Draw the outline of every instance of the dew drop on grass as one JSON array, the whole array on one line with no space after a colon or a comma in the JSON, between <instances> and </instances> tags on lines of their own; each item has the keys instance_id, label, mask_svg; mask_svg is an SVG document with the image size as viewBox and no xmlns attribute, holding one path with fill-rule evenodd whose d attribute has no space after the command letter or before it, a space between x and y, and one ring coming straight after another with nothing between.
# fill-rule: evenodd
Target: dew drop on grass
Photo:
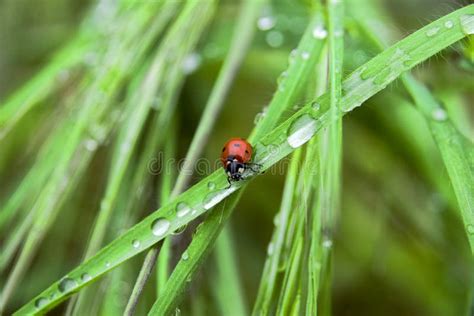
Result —
<instances>
[{"instance_id":1,"label":"dew drop on grass","mask_svg":"<svg viewBox=\"0 0 474 316\"><path fill-rule=\"evenodd\" d=\"M323 39L327 37L327 31L322 25L318 25L313 29L313 33L312 34L314 38L319 39Z\"/></svg>"},{"instance_id":2,"label":"dew drop on grass","mask_svg":"<svg viewBox=\"0 0 474 316\"><path fill-rule=\"evenodd\" d=\"M437 108L433 110L431 114L433 119L437 121L443 121L447 119L447 114L445 110L441 108Z\"/></svg>"},{"instance_id":3,"label":"dew drop on grass","mask_svg":"<svg viewBox=\"0 0 474 316\"><path fill-rule=\"evenodd\" d=\"M108 269L111 265L109 261L108 260L105 264L105 265Z\"/></svg>"},{"instance_id":4,"label":"dew drop on grass","mask_svg":"<svg viewBox=\"0 0 474 316\"><path fill-rule=\"evenodd\" d=\"M453 23L451 20L449 20L445 22L444 25L445 27L449 29L453 27L454 24Z\"/></svg>"},{"instance_id":5,"label":"dew drop on grass","mask_svg":"<svg viewBox=\"0 0 474 316\"><path fill-rule=\"evenodd\" d=\"M265 15L267 16L263 16L258 19L257 24L258 29L262 31L266 31L271 29L274 27L275 23L276 22L274 17L269 15Z\"/></svg>"},{"instance_id":6,"label":"dew drop on grass","mask_svg":"<svg viewBox=\"0 0 474 316\"><path fill-rule=\"evenodd\" d=\"M467 232L470 234L474 234L474 225L470 224L468 225L467 226Z\"/></svg>"},{"instance_id":7,"label":"dew drop on grass","mask_svg":"<svg viewBox=\"0 0 474 316\"><path fill-rule=\"evenodd\" d=\"M305 114L298 118L293 121L289 128L288 133L287 141L289 145L293 148L297 148L304 144L312 138L316 132L318 128L318 122L310 116Z\"/></svg>"},{"instance_id":8,"label":"dew drop on grass","mask_svg":"<svg viewBox=\"0 0 474 316\"><path fill-rule=\"evenodd\" d=\"M267 249L267 253L270 257L272 255L274 250L274 246L273 242L270 242Z\"/></svg>"},{"instance_id":9,"label":"dew drop on grass","mask_svg":"<svg viewBox=\"0 0 474 316\"><path fill-rule=\"evenodd\" d=\"M133 248L137 248L136 249L140 247L140 241L138 240L133 240L132 243Z\"/></svg>"},{"instance_id":10,"label":"dew drop on grass","mask_svg":"<svg viewBox=\"0 0 474 316\"><path fill-rule=\"evenodd\" d=\"M310 53L306 51L305 51L301 53L301 58L304 60L308 60L310 57Z\"/></svg>"},{"instance_id":11,"label":"dew drop on grass","mask_svg":"<svg viewBox=\"0 0 474 316\"><path fill-rule=\"evenodd\" d=\"M288 75L286 71L285 71L280 74L280 75L277 79L278 88L280 91L284 91L285 83L285 81Z\"/></svg>"},{"instance_id":12,"label":"dew drop on grass","mask_svg":"<svg viewBox=\"0 0 474 316\"><path fill-rule=\"evenodd\" d=\"M211 182L208 182L207 186L209 190L214 190L216 188L216 184L214 182L210 181Z\"/></svg>"},{"instance_id":13,"label":"dew drop on grass","mask_svg":"<svg viewBox=\"0 0 474 316\"><path fill-rule=\"evenodd\" d=\"M279 47L283 44L284 40L284 37L282 33L278 31L271 31L267 33L265 39L268 45L275 48Z\"/></svg>"},{"instance_id":14,"label":"dew drop on grass","mask_svg":"<svg viewBox=\"0 0 474 316\"><path fill-rule=\"evenodd\" d=\"M183 261L187 261L189 259L189 255L187 251L185 251L183 252L181 257Z\"/></svg>"},{"instance_id":15,"label":"dew drop on grass","mask_svg":"<svg viewBox=\"0 0 474 316\"><path fill-rule=\"evenodd\" d=\"M66 292L68 292L75 288L77 286L77 282L73 279L69 278L64 278L59 282L58 287L59 291L63 293Z\"/></svg>"},{"instance_id":16,"label":"dew drop on grass","mask_svg":"<svg viewBox=\"0 0 474 316\"><path fill-rule=\"evenodd\" d=\"M185 74L190 74L192 73L200 66L201 62L201 57L198 53L194 52L186 56L183 61L182 65L182 69Z\"/></svg>"},{"instance_id":17,"label":"dew drop on grass","mask_svg":"<svg viewBox=\"0 0 474 316\"><path fill-rule=\"evenodd\" d=\"M42 297L38 298L35 302L35 307L39 309L46 305L48 303L48 299L44 298L45 297Z\"/></svg>"},{"instance_id":18,"label":"dew drop on grass","mask_svg":"<svg viewBox=\"0 0 474 316\"><path fill-rule=\"evenodd\" d=\"M460 21L463 32L468 35L470 34L474 34L474 15L470 14L466 15L462 15L460 18Z\"/></svg>"},{"instance_id":19,"label":"dew drop on grass","mask_svg":"<svg viewBox=\"0 0 474 316\"><path fill-rule=\"evenodd\" d=\"M298 54L298 53L297 49L294 49L290 52L289 57L288 63L291 64L295 61L295 59Z\"/></svg>"},{"instance_id":20,"label":"dew drop on grass","mask_svg":"<svg viewBox=\"0 0 474 316\"><path fill-rule=\"evenodd\" d=\"M324 248L331 248L333 243L332 244L332 240L328 239L325 239L322 244Z\"/></svg>"},{"instance_id":21,"label":"dew drop on grass","mask_svg":"<svg viewBox=\"0 0 474 316\"><path fill-rule=\"evenodd\" d=\"M88 273L85 273L81 275L81 280L84 282L90 281L92 278Z\"/></svg>"},{"instance_id":22,"label":"dew drop on grass","mask_svg":"<svg viewBox=\"0 0 474 316\"><path fill-rule=\"evenodd\" d=\"M221 201L228 195L227 192L229 190L218 190L220 191L215 191L208 194L204 199L203 203L203 207L207 210L208 210L217 204Z\"/></svg>"},{"instance_id":23,"label":"dew drop on grass","mask_svg":"<svg viewBox=\"0 0 474 316\"><path fill-rule=\"evenodd\" d=\"M273 222L275 226L278 226L280 222L280 213L277 213L274 217Z\"/></svg>"},{"instance_id":24,"label":"dew drop on grass","mask_svg":"<svg viewBox=\"0 0 474 316\"><path fill-rule=\"evenodd\" d=\"M426 30L426 35L429 37L435 36L439 31L441 29L438 27L434 27L432 28L427 31Z\"/></svg>"},{"instance_id":25,"label":"dew drop on grass","mask_svg":"<svg viewBox=\"0 0 474 316\"><path fill-rule=\"evenodd\" d=\"M96 140L92 139L86 139L84 143L86 149L91 152L96 150L98 146L98 142Z\"/></svg>"},{"instance_id":26,"label":"dew drop on grass","mask_svg":"<svg viewBox=\"0 0 474 316\"><path fill-rule=\"evenodd\" d=\"M318 102L313 102L312 105L311 105L314 111L319 111L321 106L320 105Z\"/></svg>"},{"instance_id":27,"label":"dew drop on grass","mask_svg":"<svg viewBox=\"0 0 474 316\"><path fill-rule=\"evenodd\" d=\"M151 225L153 235L160 237L166 234L171 225L170 221L164 218L159 218L154 221L153 220L152 227Z\"/></svg>"},{"instance_id":28,"label":"dew drop on grass","mask_svg":"<svg viewBox=\"0 0 474 316\"><path fill-rule=\"evenodd\" d=\"M177 217L183 217L187 215L191 212L191 208L185 203L183 202L179 202L176 206L176 213Z\"/></svg>"}]
</instances>

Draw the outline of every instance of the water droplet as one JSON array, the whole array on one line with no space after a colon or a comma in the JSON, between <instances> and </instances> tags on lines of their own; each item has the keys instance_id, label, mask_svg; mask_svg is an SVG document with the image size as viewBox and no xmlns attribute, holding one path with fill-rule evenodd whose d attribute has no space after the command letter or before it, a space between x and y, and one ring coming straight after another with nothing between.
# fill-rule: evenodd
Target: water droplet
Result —
<instances>
[{"instance_id":1,"label":"water droplet","mask_svg":"<svg viewBox=\"0 0 474 316\"><path fill-rule=\"evenodd\" d=\"M232 187L228 190L221 190L212 192L208 194L205 198L203 202L203 207L207 210L211 208L217 204L221 201L226 197L228 196L228 191L233 188Z\"/></svg>"},{"instance_id":2,"label":"water droplet","mask_svg":"<svg viewBox=\"0 0 474 316\"><path fill-rule=\"evenodd\" d=\"M327 37L327 30L321 25L319 25L315 27L312 34L314 38L319 39L323 39Z\"/></svg>"},{"instance_id":3,"label":"water droplet","mask_svg":"<svg viewBox=\"0 0 474 316\"><path fill-rule=\"evenodd\" d=\"M273 222L275 226L278 226L280 222L280 213L277 213L274 217Z\"/></svg>"},{"instance_id":4,"label":"water droplet","mask_svg":"<svg viewBox=\"0 0 474 316\"><path fill-rule=\"evenodd\" d=\"M183 252L181 257L183 261L185 261L189 259L189 255L187 251L185 251Z\"/></svg>"},{"instance_id":5,"label":"water droplet","mask_svg":"<svg viewBox=\"0 0 474 316\"><path fill-rule=\"evenodd\" d=\"M103 143L105 139L106 139L108 134L108 129L103 125L99 124L95 124L91 126L89 132L92 138L96 140L100 143Z\"/></svg>"},{"instance_id":6,"label":"water droplet","mask_svg":"<svg viewBox=\"0 0 474 316\"><path fill-rule=\"evenodd\" d=\"M132 243L133 248L139 248L141 244L139 240L133 240Z\"/></svg>"},{"instance_id":7,"label":"water droplet","mask_svg":"<svg viewBox=\"0 0 474 316\"><path fill-rule=\"evenodd\" d=\"M439 27L434 27L432 28L427 31L426 30L426 35L429 37L431 37L437 34L440 29Z\"/></svg>"},{"instance_id":8,"label":"water droplet","mask_svg":"<svg viewBox=\"0 0 474 316\"><path fill-rule=\"evenodd\" d=\"M208 182L207 186L209 190L214 190L216 188L216 184L214 182L210 181L211 182Z\"/></svg>"},{"instance_id":9,"label":"water droplet","mask_svg":"<svg viewBox=\"0 0 474 316\"><path fill-rule=\"evenodd\" d=\"M470 224L468 225L467 226L467 232L470 234L474 234L474 225Z\"/></svg>"},{"instance_id":10,"label":"water droplet","mask_svg":"<svg viewBox=\"0 0 474 316\"><path fill-rule=\"evenodd\" d=\"M265 38L268 45L275 48L279 47L283 44L284 40L284 37L282 33L278 31L271 31L267 33Z\"/></svg>"},{"instance_id":11,"label":"water droplet","mask_svg":"<svg viewBox=\"0 0 474 316\"><path fill-rule=\"evenodd\" d=\"M453 27L454 23L450 20L449 20L445 22L444 25L445 27L449 29Z\"/></svg>"},{"instance_id":12,"label":"water droplet","mask_svg":"<svg viewBox=\"0 0 474 316\"><path fill-rule=\"evenodd\" d=\"M297 148L304 144L312 138L316 132L318 128L317 121L310 116L305 114L298 118L293 121L289 128L287 141L289 145L293 148Z\"/></svg>"},{"instance_id":13,"label":"water droplet","mask_svg":"<svg viewBox=\"0 0 474 316\"><path fill-rule=\"evenodd\" d=\"M331 248L333 243L332 244L332 240L328 239L325 239L322 244L323 247L326 248Z\"/></svg>"},{"instance_id":14,"label":"water droplet","mask_svg":"<svg viewBox=\"0 0 474 316\"><path fill-rule=\"evenodd\" d=\"M305 51L301 53L301 56L303 60L308 60L310 57L310 53Z\"/></svg>"},{"instance_id":15,"label":"water droplet","mask_svg":"<svg viewBox=\"0 0 474 316\"><path fill-rule=\"evenodd\" d=\"M447 114L445 110L441 108L437 108L432 111L432 118L437 121L443 121L447 119Z\"/></svg>"},{"instance_id":16,"label":"water droplet","mask_svg":"<svg viewBox=\"0 0 474 316\"><path fill-rule=\"evenodd\" d=\"M463 15L460 17L460 21L462 29L465 34L474 34L474 15L470 14L468 15Z\"/></svg>"},{"instance_id":17,"label":"water droplet","mask_svg":"<svg viewBox=\"0 0 474 316\"><path fill-rule=\"evenodd\" d=\"M182 64L182 68L184 73L186 74L190 74L192 73L200 66L201 62L201 57L198 53L194 52L185 57Z\"/></svg>"},{"instance_id":18,"label":"water droplet","mask_svg":"<svg viewBox=\"0 0 474 316\"><path fill-rule=\"evenodd\" d=\"M84 144L87 150L92 152L96 150L98 146L98 142L96 140L92 139L89 139L85 140Z\"/></svg>"},{"instance_id":19,"label":"water droplet","mask_svg":"<svg viewBox=\"0 0 474 316\"><path fill-rule=\"evenodd\" d=\"M45 297L42 297L38 298L35 302L35 307L39 309L46 305L48 303L48 299L44 298Z\"/></svg>"},{"instance_id":20,"label":"water droplet","mask_svg":"<svg viewBox=\"0 0 474 316\"><path fill-rule=\"evenodd\" d=\"M88 273L85 273L81 275L81 280L84 282L90 281L92 278Z\"/></svg>"},{"instance_id":21,"label":"water droplet","mask_svg":"<svg viewBox=\"0 0 474 316\"><path fill-rule=\"evenodd\" d=\"M289 61L288 59L289 64L292 64L294 61L298 53L297 49L294 49L290 52L289 57Z\"/></svg>"},{"instance_id":22,"label":"water droplet","mask_svg":"<svg viewBox=\"0 0 474 316\"><path fill-rule=\"evenodd\" d=\"M193 216L197 214L197 210L193 209L191 212L192 217Z\"/></svg>"},{"instance_id":23,"label":"water droplet","mask_svg":"<svg viewBox=\"0 0 474 316\"><path fill-rule=\"evenodd\" d=\"M70 278L64 278L59 282L58 287L59 291L65 293L63 292L68 292L72 290L77 286L77 282L74 280Z\"/></svg>"},{"instance_id":24,"label":"water droplet","mask_svg":"<svg viewBox=\"0 0 474 316\"><path fill-rule=\"evenodd\" d=\"M159 218L154 221L153 222L151 228L152 228L152 232L154 235L159 237L165 235L170 227L171 225L170 221L164 218Z\"/></svg>"},{"instance_id":25,"label":"water droplet","mask_svg":"<svg viewBox=\"0 0 474 316\"><path fill-rule=\"evenodd\" d=\"M262 110L262 111L257 114L254 119L254 124L258 124L266 115L268 110L268 106L265 106Z\"/></svg>"},{"instance_id":26,"label":"water droplet","mask_svg":"<svg viewBox=\"0 0 474 316\"><path fill-rule=\"evenodd\" d=\"M266 31L271 29L274 27L275 23L276 22L274 17L269 15L267 16L263 16L259 18L257 22L257 26L259 30Z\"/></svg>"},{"instance_id":27,"label":"water droplet","mask_svg":"<svg viewBox=\"0 0 474 316\"><path fill-rule=\"evenodd\" d=\"M270 242L267 249L267 253L270 257L272 255L274 250L274 246L273 242Z\"/></svg>"},{"instance_id":28,"label":"water droplet","mask_svg":"<svg viewBox=\"0 0 474 316\"><path fill-rule=\"evenodd\" d=\"M108 260L105 264L105 265L108 269L111 265L109 261Z\"/></svg>"},{"instance_id":29,"label":"water droplet","mask_svg":"<svg viewBox=\"0 0 474 316\"><path fill-rule=\"evenodd\" d=\"M313 102L312 105L311 105L314 111L319 111L321 107L320 103L316 102Z\"/></svg>"},{"instance_id":30,"label":"water droplet","mask_svg":"<svg viewBox=\"0 0 474 316\"><path fill-rule=\"evenodd\" d=\"M187 215L188 215L191 210L191 209L187 204L183 202L179 202L176 206L176 213L177 217L183 217Z\"/></svg>"}]
</instances>

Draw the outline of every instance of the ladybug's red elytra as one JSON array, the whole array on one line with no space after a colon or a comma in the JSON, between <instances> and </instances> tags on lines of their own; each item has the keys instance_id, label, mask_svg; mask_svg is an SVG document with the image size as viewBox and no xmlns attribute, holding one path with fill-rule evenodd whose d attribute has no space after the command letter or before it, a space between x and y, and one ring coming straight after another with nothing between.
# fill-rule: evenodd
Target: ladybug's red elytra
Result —
<instances>
[{"instance_id":1,"label":"ladybug's red elytra","mask_svg":"<svg viewBox=\"0 0 474 316\"><path fill-rule=\"evenodd\" d=\"M222 150L221 161L228 177L229 186L231 185L231 181L238 181L243 179L243 174L245 170L250 168L254 171L256 171L251 168L256 164L251 163L252 154L253 150L251 144L244 139L240 138L233 138L226 142Z\"/></svg>"}]
</instances>

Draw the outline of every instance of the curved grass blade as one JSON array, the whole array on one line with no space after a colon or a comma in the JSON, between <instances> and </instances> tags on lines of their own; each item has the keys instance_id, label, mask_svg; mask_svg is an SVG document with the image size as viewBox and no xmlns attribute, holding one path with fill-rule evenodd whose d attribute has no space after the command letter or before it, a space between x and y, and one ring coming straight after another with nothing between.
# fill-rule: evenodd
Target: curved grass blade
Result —
<instances>
[{"instance_id":1,"label":"curved grass blade","mask_svg":"<svg viewBox=\"0 0 474 316\"><path fill-rule=\"evenodd\" d=\"M64 300L73 293L95 280L103 274L161 240L178 228L188 223L214 206L239 189L244 183L235 183L231 188L226 189L227 181L223 171L218 170L189 189L172 202L165 205L133 227L59 281L55 283L19 310L16 314L43 312ZM403 73L455 42L474 32L474 23L465 17L474 15L474 5L470 5L453 12L431 23L392 46L359 68L342 82L343 92L341 102L342 115L361 105L366 100L381 90ZM322 128L332 123L329 114L329 95L324 95L313 102L307 104L290 118L274 129L255 144L255 161L262 164L262 172L307 142ZM448 21L453 22L453 27L440 29L434 36L427 36L434 27L438 28ZM137 239L141 241L141 249L132 248L132 242ZM209 192L208 182L213 183L217 189ZM186 212L181 211L178 216L177 210L182 210L185 205ZM276 152L274 146L279 147ZM315 109L314 104L318 105Z\"/></svg>"},{"instance_id":2,"label":"curved grass blade","mask_svg":"<svg viewBox=\"0 0 474 316\"><path fill-rule=\"evenodd\" d=\"M458 131L450 120L446 111L432 95L427 88L420 83L409 74L406 74L401 77L404 85L415 102L418 109L423 115L431 131L433 137L439 149L450 178L459 206L472 253L474 254L474 173L473 167L474 147L473 143ZM459 16L459 24L455 24L451 20L447 20L443 25L433 27L430 36L434 32L438 33L451 27L458 27L467 35L474 33L474 15L469 14ZM363 25L364 30L369 33L372 41L378 49L383 49L384 45L378 34L375 31L369 32L370 27Z\"/></svg>"}]
</instances>

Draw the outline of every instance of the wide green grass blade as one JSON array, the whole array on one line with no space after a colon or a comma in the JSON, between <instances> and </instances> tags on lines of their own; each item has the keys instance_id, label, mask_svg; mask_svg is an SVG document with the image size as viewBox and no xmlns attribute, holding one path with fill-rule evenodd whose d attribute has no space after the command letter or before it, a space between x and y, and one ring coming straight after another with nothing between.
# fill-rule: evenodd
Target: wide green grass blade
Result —
<instances>
[{"instance_id":1,"label":"wide green grass blade","mask_svg":"<svg viewBox=\"0 0 474 316\"><path fill-rule=\"evenodd\" d=\"M136 225L68 274L21 308L16 314L39 312L44 312L48 308L35 306L35 302L44 302L44 299L52 297L45 306L52 307L113 268L161 240L177 229L199 216L239 189L243 184L238 182L229 189L223 189L228 185L223 171L218 170L182 194L174 201L165 205ZM431 23L392 46L359 68L342 82L343 90L341 106L344 112L350 111L381 90L403 73L455 42L474 32L474 20L469 18L474 16L474 5L470 5L453 12ZM294 115L255 143L255 161L262 164L263 171L311 139L321 128L328 127L332 122L329 116L329 96L325 95L306 105ZM138 239L141 243L141 249L132 248L132 242ZM452 28L442 28L448 20L454 24ZM187 212L179 212L180 216L175 212L179 204L179 211L185 205ZM208 182L212 182L216 190L209 192ZM274 145L280 149L275 152ZM432 36L433 29L438 31ZM210 215L219 213L215 211ZM314 104L318 104L315 109Z\"/></svg>"}]
</instances>

